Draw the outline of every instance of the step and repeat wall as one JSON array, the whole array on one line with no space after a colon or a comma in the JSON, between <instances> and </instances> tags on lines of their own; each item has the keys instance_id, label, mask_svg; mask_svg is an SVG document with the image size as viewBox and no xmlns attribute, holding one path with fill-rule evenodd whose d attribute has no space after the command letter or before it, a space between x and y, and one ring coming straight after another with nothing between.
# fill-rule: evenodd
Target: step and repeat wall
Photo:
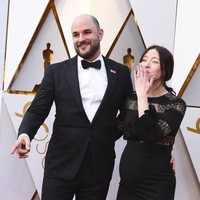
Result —
<instances>
[{"instance_id":1,"label":"step and repeat wall","mask_svg":"<svg viewBox=\"0 0 200 200\"><path fill-rule=\"evenodd\" d=\"M199 182L200 178L200 163L198 154L200 142L200 91L199 87L200 77L200 42L199 38L200 32L199 20L200 16L200 4L199 0L183 1L170 0L166 1L154 0L150 1L140 0L103 0L99 1L85 0L42 0L5 0L2 6L0 28L1 32L0 51L1 115L0 150L0 198L6 200L40 200L45 157L51 135L55 111L54 104L49 115L38 131L32 143L29 159L21 160L10 154L11 147L16 140L18 127L24 115L40 86L40 83L49 64L65 60L75 55L71 33L71 24L75 17L83 13L92 14L99 20L101 28L105 31L101 46L102 55L115 60L128 66L131 72L136 68L142 53L148 45L157 44L167 47L174 55L175 61L175 66L173 78L169 84L174 88L178 95L183 97L187 104L187 109L185 117L178 133L173 153L176 160L176 173L177 179L176 200L200 200ZM121 139L116 142L116 162L107 200L115 200L119 181L119 160L126 141Z\"/></svg>"}]
</instances>

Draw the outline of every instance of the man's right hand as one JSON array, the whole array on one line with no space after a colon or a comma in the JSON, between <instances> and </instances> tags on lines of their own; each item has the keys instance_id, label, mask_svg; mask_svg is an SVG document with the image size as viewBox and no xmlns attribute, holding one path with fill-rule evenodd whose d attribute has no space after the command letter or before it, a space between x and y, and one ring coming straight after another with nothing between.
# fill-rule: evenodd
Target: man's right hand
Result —
<instances>
[{"instance_id":1,"label":"man's right hand","mask_svg":"<svg viewBox=\"0 0 200 200\"><path fill-rule=\"evenodd\" d=\"M11 154L15 154L14 153L18 154L19 158L27 158L28 156L29 151L30 153L30 140L28 135L24 134L23 134L19 136L17 140L14 144L11 150Z\"/></svg>"}]
</instances>

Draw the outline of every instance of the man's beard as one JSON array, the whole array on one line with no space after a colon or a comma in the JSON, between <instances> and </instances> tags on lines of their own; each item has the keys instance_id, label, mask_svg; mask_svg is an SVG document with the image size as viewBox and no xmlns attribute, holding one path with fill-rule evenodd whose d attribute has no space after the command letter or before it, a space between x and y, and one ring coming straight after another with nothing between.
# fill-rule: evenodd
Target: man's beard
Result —
<instances>
[{"instance_id":1,"label":"man's beard","mask_svg":"<svg viewBox=\"0 0 200 200\"><path fill-rule=\"evenodd\" d=\"M82 54L79 50L79 48L76 48L75 50L78 55L83 58L87 60L88 60L93 57L100 48L100 42L95 43L93 46L92 45L89 51L85 53Z\"/></svg>"}]
</instances>

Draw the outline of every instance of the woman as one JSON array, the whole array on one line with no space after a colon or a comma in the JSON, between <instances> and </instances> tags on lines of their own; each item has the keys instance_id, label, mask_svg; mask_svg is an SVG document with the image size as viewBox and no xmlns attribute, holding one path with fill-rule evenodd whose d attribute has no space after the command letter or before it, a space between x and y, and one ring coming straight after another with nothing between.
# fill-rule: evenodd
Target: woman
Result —
<instances>
[{"instance_id":1,"label":"woman","mask_svg":"<svg viewBox=\"0 0 200 200\"><path fill-rule=\"evenodd\" d=\"M154 45L149 47L143 54L137 69L134 73L135 92L129 98L127 102L127 115L125 121L125 130L124 139L127 140L127 144L122 155L120 165L120 174L121 178L118 193L117 200L173 200L174 198L176 180L174 172L170 163L172 150L176 134L183 118L186 108L185 102L181 99L175 96L174 90L166 85L166 81L170 80L173 73L174 62L172 54L164 47Z\"/></svg>"}]
</instances>

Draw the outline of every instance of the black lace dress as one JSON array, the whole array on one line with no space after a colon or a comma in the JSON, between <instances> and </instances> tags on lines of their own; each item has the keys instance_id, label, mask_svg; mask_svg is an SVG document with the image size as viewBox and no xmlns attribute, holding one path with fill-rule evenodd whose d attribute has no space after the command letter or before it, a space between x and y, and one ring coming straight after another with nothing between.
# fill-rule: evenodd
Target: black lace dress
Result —
<instances>
[{"instance_id":1,"label":"black lace dress","mask_svg":"<svg viewBox=\"0 0 200 200\"><path fill-rule=\"evenodd\" d=\"M146 110L144 115L138 118L138 110L136 93L134 94L127 100L127 115L125 121L125 128L124 139L128 141L122 155L120 165L120 174L121 178L120 183L117 200L173 200L174 198L176 179L170 162L171 158L171 153L177 132L183 118L186 108L185 102L171 93L158 97L148 99L149 103L149 110Z\"/></svg>"}]
</instances>

